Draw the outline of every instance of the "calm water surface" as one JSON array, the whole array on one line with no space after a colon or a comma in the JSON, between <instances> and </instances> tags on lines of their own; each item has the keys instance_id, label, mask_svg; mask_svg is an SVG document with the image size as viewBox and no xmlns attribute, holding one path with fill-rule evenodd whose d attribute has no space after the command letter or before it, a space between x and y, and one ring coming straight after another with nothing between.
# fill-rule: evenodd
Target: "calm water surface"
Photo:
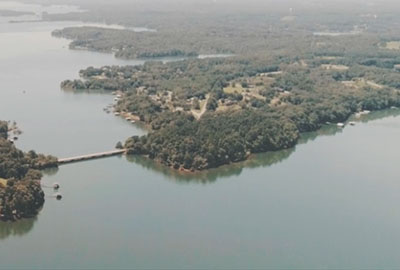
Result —
<instances>
[{"instance_id":1,"label":"calm water surface","mask_svg":"<svg viewBox=\"0 0 400 270\"><path fill-rule=\"evenodd\" d=\"M64 199L60 202L48 197L38 218L11 224L0 223L0 268L76 269L127 268L393 268L400 268L400 173L399 158L400 118L395 110L373 114L355 126L339 130L334 127L326 127L321 132L304 135L303 142L294 149L261 155L245 163L225 167L195 176L177 174L163 167L157 166L145 159L117 157L64 166L57 171L48 171L43 180L43 184L60 183ZM76 78L79 70L88 66L142 63L114 59L111 55L67 50L67 40L51 38L50 31L68 23L10 24L2 23L0 29L0 119L15 120L24 132L17 144L24 150L34 149L61 157L113 149L116 142L129 136L144 134L140 129L101 110L114 99L110 95L84 93L76 94L60 91L59 84L63 79ZM52 190L46 190L48 196L52 195Z\"/></svg>"}]
</instances>

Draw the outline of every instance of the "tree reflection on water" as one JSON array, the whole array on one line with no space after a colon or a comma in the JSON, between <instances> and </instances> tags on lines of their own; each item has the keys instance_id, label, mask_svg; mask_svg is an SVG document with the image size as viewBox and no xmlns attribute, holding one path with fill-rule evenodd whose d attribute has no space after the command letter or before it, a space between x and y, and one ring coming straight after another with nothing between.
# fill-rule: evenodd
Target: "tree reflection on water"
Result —
<instances>
[{"instance_id":1,"label":"tree reflection on water","mask_svg":"<svg viewBox=\"0 0 400 270\"><path fill-rule=\"evenodd\" d=\"M37 220L37 217L30 219L25 219L15 222L0 222L0 240L2 240L6 239L11 236L18 237L20 237L28 233L33 229L34 225L34 224Z\"/></svg>"}]
</instances>

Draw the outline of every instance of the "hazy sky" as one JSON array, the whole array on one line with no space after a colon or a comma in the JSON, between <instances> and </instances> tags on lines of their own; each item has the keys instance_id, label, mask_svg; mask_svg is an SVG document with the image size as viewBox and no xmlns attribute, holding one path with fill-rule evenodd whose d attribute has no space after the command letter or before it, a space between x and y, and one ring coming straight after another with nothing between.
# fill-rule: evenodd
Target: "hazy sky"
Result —
<instances>
[{"instance_id":1,"label":"hazy sky","mask_svg":"<svg viewBox=\"0 0 400 270\"><path fill-rule=\"evenodd\" d=\"M175 11L183 9L188 10L192 9L199 11L217 10L222 11L236 11L234 12L246 11L261 12L266 11L289 12L289 10L295 13L311 13L319 11L324 12L341 12L345 11L365 13L366 12L383 12L387 11L392 12L400 11L400 0L21 0L27 2L33 2L47 4L70 4L79 5L83 7L90 7L90 9L100 9L104 6L122 10L126 8L133 11L139 9L144 10L171 11Z\"/></svg>"}]
</instances>

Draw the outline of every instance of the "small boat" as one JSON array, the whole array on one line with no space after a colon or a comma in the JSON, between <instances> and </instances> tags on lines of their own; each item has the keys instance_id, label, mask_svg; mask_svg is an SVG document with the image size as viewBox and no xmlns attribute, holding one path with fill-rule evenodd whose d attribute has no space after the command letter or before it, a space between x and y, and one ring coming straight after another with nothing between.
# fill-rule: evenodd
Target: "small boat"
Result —
<instances>
[{"instance_id":1,"label":"small boat","mask_svg":"<svg viewBox=\"0 0 400 270\"><path fill-rule=\"evenodd\" d=\"M354 126L357 124L353 121L352 121L348 123L350 124L348 125Z\"/></svg>"},{"instance_id":2,"label":"small boat","mask_svg":"<svg viewBox=\"0 0 400 270\"><path fill-rule=\"evenodd\" d=\"M120 116L120 113L119 112L115 112L114 115L116 116Z\"/></svg>"},{"instance_id":3,"label":"small boat","mask_svg":"<svg viewBox=\"0 0 400 270\"><path fill-rule=\"evenodd\" d=\"M54 196L57 200L61 200L62 198L62 194L61 193L58 193L54 194Z\"/></svg>"},{"instance_id":4,"label":"small boat","mask_svg":"<svg viewBox=\"0 0 400 270\"><path fill-rule=\"evenodd\" d=\"M343 123L337 123L337 126L341 128L344 128L345 126L345 124Z\"/></svg>"},{"instance_id":5,"label":"small boat","mask_svg":"<svg viewBox=\"0 0 400 270\"><path fill-rule=\"evenodd\" d=\"M132 125L133 124L137 122L135 120L131 120Z\"/></svg>"}]
</instances>

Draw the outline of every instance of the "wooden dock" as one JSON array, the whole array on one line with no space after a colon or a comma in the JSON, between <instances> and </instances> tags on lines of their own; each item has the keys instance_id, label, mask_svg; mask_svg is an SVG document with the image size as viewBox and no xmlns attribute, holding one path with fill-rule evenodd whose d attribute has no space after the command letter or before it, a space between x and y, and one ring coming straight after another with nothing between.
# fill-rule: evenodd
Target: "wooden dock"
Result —
<instances>
[{"instance_id":1,"label":"wooden dock","mask_svg":"<svg viewBox=\"0 0 400 270\"><path fill-rule=\"evenodd\" d=\"M114 150L106 152L97 153L79 156L67 158L58 159L58 165L62 165L72 163L90 160L108 157L125 154L124 153L126 152L126 149L116 149L118 150Z\"/></svg>"}]
</instances>

